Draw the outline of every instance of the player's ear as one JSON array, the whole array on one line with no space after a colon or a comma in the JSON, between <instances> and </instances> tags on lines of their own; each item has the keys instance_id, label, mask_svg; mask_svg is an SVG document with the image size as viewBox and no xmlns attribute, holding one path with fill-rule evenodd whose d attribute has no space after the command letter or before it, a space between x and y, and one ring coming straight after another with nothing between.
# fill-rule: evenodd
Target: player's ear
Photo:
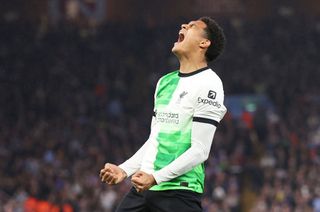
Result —
<instances>
[{"instance_id":1,"label":"player's ear","mask_svg":"<svg viewBox=\"0 0 320 212\"><path fill-rule=\"evenodd\" d=\"M205 49L203 48L207 48L211 45L211 41L207 39L202 39L204 40L201 40L199 45L201 49L202 48Z\"/></svg>"}]
</instances>

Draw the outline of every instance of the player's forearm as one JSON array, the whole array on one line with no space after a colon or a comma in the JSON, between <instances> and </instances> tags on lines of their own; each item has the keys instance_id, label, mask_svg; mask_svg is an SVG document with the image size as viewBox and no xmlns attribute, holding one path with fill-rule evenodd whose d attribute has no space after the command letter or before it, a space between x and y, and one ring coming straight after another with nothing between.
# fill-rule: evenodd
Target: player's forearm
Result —
<instances>
[{"instance_id":1,"label":"player's forearm","mask_svg":"<svg viewBox=\"0 0 320 212\"><path fill-rule=\"evenodd\" d=\"M170 181L170 180L175 178L189 171L196 166L206 160L206 156L204 155L202 150L197 147L192 147L189 149L179 157L167 166L160 170L154 173L153 175L158 185L162 182Z\"/></svg>"},{"instance_id":2,"label":"player's forearm","mask_svg":"<svg viewBox=\"0 0 320 212\"><path fill-rule=\"evenodd\" d=\"M120 168L125 171L125 172L128 178L130 176L140 169L141 165L142 158L144 157L148 144L149 146L150 140L147 140L141 148L130 158L123 163L119 165Z\"/></svg>"},{"instance_id":3,"label":"player's forearm","mask_svg":"<svg viewBox=\"0 0 320 212\"><path fill-rule=\"evenodd\" d=\"M118 166L126 173L127 177L131 176L133 174L140 169L141 165L141 162L143 157L145 153L146 146L148 145L149 140L147 140L143 146L131 157L128 159L123 163Z\"/></svg>"},{"instance_id":4,"label":"player's forearm","mask_svg":"<svg viewBox=\"0 0 320 212\"><path fill-rule=\"evenodd\" d=\"M123 163L119 165L120 168L125 171L125 172L128 178L130 176L139 170L140 170L142 160L146 152L147 147L151 141L148 139L140 149L130 158ZM155 120L153 116L151 123L151 131L155 124Z\"/></svg>"},{"instance_id":5,"label":"player's forearm","mask_svg":"<svg viewBox=\"0 0 320 212\"><path fill-rule=\"evenodd\" d=\"M216 128L215 126L202 123L193 123L192 140L192 145L187 151L182 154L175 160L165 167L158 171L156 171L153 175L157 183L157 184L168 181L177 177L184 174L203 162L208 158L213 138Z\"/></svg>"}]
</instances>

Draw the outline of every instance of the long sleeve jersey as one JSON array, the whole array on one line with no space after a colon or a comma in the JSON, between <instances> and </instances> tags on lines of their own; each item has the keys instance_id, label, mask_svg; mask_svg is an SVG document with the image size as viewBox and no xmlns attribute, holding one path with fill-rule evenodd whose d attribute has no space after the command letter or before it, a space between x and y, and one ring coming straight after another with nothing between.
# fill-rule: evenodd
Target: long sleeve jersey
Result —
<instances>
[{"instance_id":1,"label":"long sleeve jersey","mask_svg":"<svg viewBox=\"0 0 320 212\"><path fill-rule=\"evenodd\" d=\"M158 81L154 97L154 115L152 119L151 130L149 138L137 152L120 166L129 176L140 170L153 175L157 184L149 189L151 190L164 190L183 189L203 193L205 173L204 162L208 157L216 128L220 121L226 113L226 108L224 105L224 92L221 80L218 76L212 69L206 67L187 74L176 71L170 73L164 76Z\"/></svg>"}]
</instances>

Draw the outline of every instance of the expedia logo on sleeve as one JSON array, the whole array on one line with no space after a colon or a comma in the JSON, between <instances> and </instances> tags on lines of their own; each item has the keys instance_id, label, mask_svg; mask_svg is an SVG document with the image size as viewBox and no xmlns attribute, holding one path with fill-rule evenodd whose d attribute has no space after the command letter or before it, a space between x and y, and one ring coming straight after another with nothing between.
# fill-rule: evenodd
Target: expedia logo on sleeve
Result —
<instances>
[{"instance_id":1,"label":"expedia logo on sleeve","mask_svg":"<svg viewBox=\"0 0 320 212\"><path fill-rule=\"evenodd\" d=\"M207 99L199 97L198 98L198 103L201 104L199 103L204 104L208 104L218 108L222 107L221 106L218 101L213 101L216 97L216 92L211 90L209 90L208 97L209 98L211 99Z\"/></svg>"},{"instance_id":2,"label":"expedia logo on sleeve","mask_svg":"<svg viewBox=\"0 0 320 212\"><path fill-rule=\"evenodd\" d=\"M216 97L216 92L211 90L209 90L208 97L208 98L213 99L217 98Z\"/></svg>"},{"instance_id":3,"label":"expedia logo on sleeve","mask_svg":"<svg viewBox=\"0 0 320 212\"><path fill-rule=\"evenodd\" d=\"M215 107L220 108L221 106L222 105L217 102L219 101L214 101L207 99L203 99L200 97L198 97L198 103L207 104L211 105Z\"/></svg>"}]
</instances>

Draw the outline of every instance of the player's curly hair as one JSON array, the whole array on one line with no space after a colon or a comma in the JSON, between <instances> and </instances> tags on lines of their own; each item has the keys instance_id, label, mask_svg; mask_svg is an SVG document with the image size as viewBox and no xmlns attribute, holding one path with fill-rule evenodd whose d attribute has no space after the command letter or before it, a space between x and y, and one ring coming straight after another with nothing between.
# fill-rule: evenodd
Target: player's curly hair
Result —
<instances>
[{"instance_id":1,"label":"player's curly hair","mask_svg":"<svg viewBox=\"0 0 320 212\"><path fill-rule=\"evenodd\" d=\"M200 20L205 23L207 27L205 29L206 34L208 39L211 41L211 45L208 48L205 54L206 60L208 62L210 62L214 60L222 53L225 46L226 39L222 28L218 25L218 23L211 18L209 17L202 17L198 20Z\"/></svg>"}]
</instances>

